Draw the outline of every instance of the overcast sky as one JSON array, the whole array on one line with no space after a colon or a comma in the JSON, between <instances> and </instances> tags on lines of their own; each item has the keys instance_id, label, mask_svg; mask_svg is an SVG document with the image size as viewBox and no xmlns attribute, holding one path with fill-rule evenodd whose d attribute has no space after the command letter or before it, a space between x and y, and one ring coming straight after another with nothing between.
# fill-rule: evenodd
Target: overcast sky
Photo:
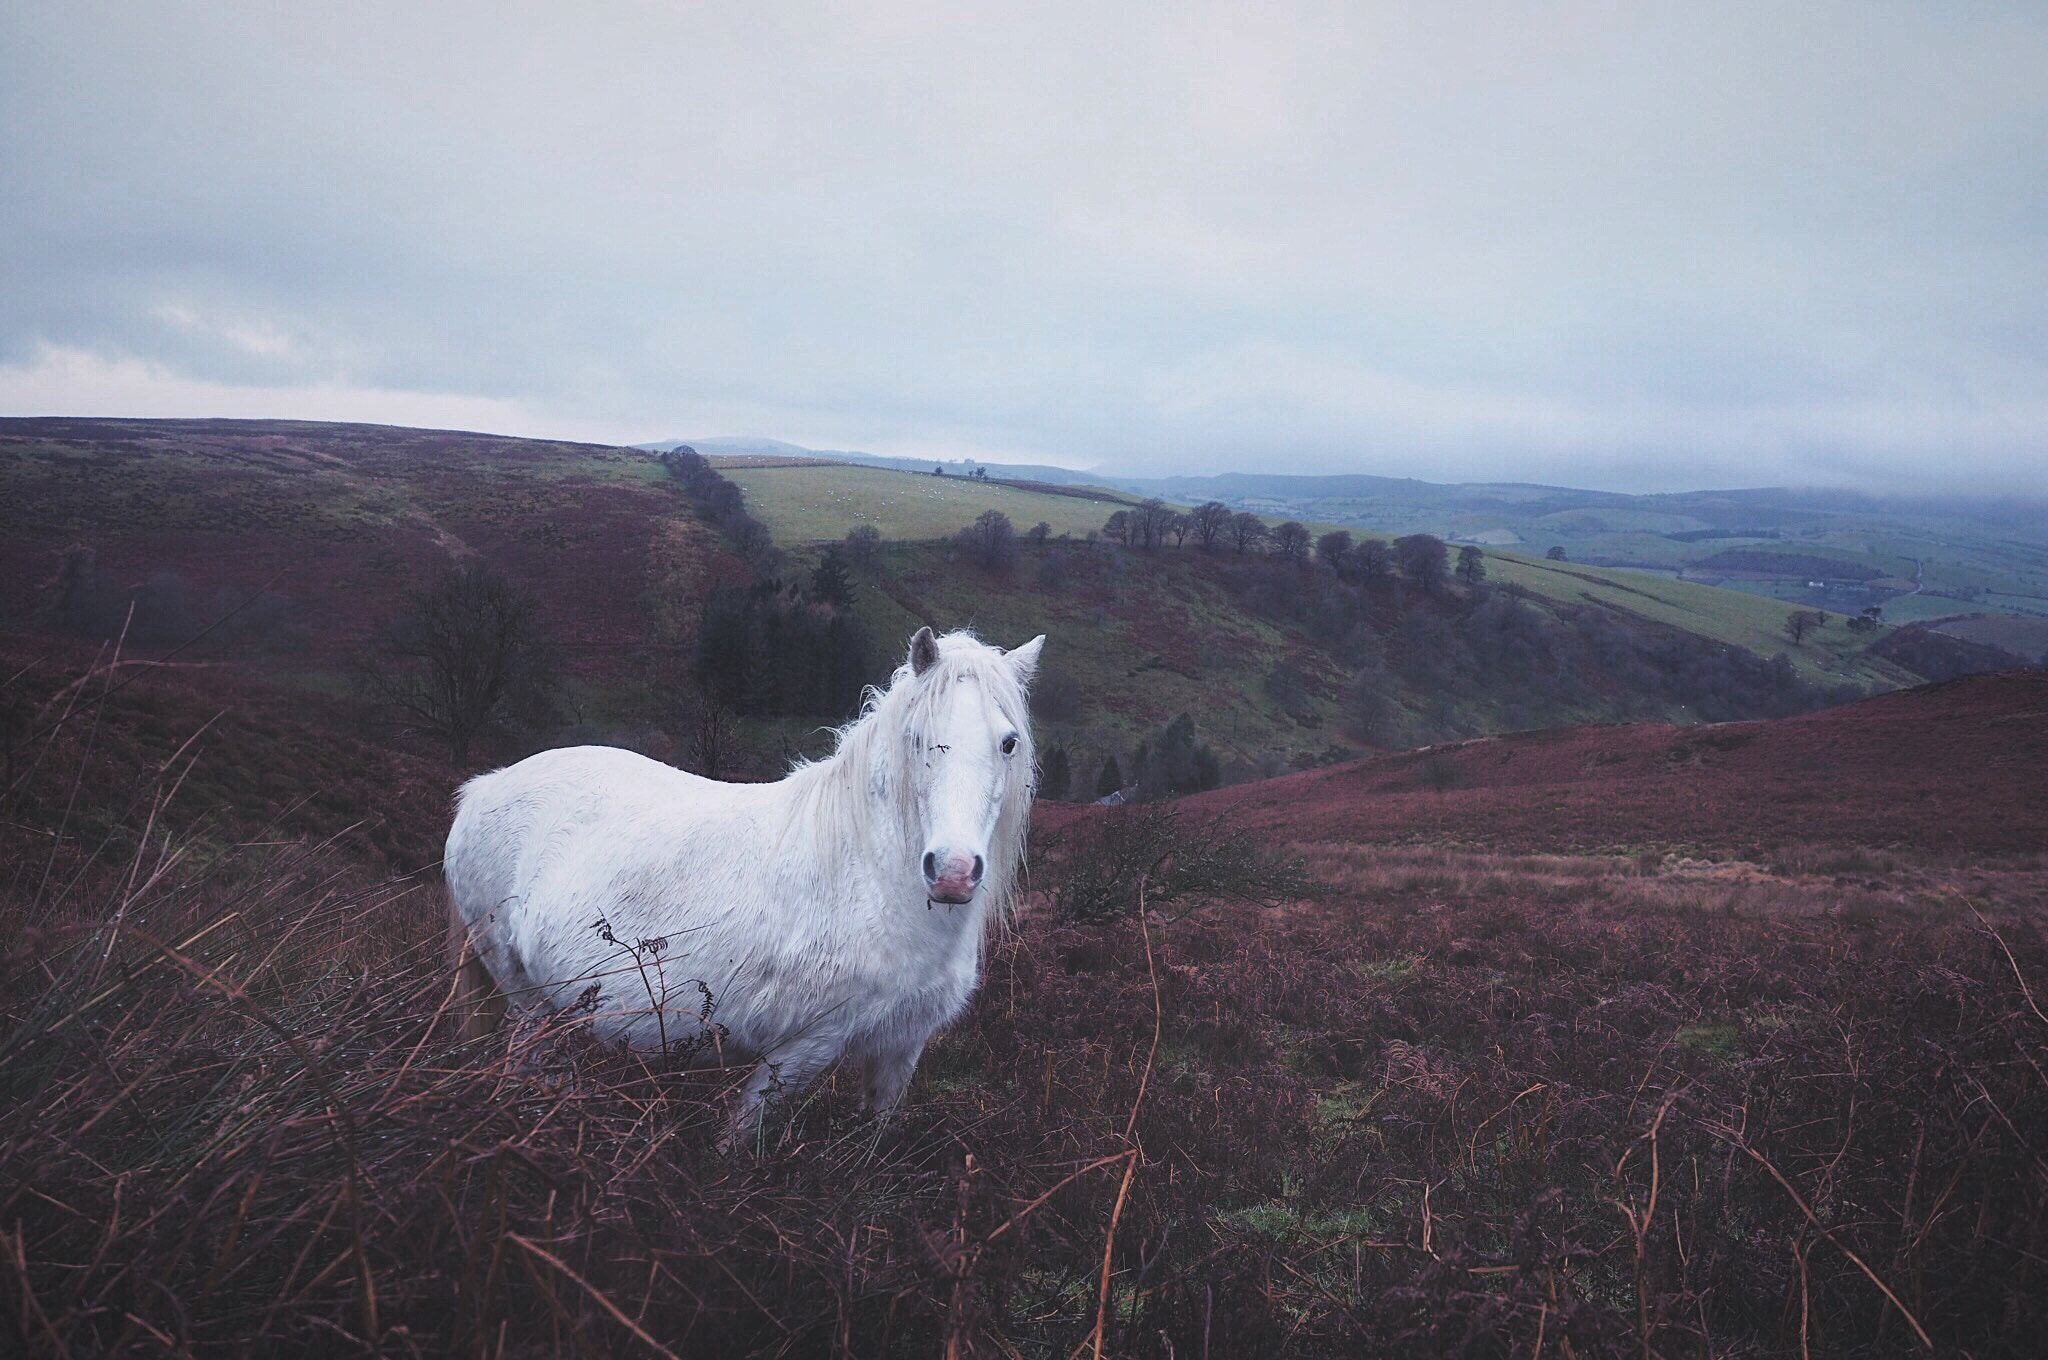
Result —
<instances>
[{"instance_id":1,"label":"overcast sky","mask_svg":"<svg viewBox=\"0 0 2048 1360\"><path fill-rule=\"evenodd\" d=\"M267 415L372 420L618 441L749 432L820 446L1162 472L1352 470L1444 480L1512 479L1642 490L1754 483L2039 493L2048 481L2048 4L2022 3L1380 4L772 4L183 4L16 0L0 8L0 414Z\"/></svg>"}]
</instances>

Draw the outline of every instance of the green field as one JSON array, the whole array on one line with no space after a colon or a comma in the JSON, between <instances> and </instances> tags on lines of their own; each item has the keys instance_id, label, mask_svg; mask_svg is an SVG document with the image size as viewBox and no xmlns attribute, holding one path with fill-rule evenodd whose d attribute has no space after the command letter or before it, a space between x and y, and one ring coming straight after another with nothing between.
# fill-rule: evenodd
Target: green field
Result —
<instances>
[{"instance_id":1,"label":"green field","mask_svg":"<svg viewBox=\"0 0 2048 1360\"><path fill-rule=\"evenodd\" d=\"M1540 596L1565 603L1590 601L1737 645L1764 656L1784 651L1807 678L1872 683L1885 688L1918 681L1892 665L1863 655L1869 635L1850 634L1841 615L1830 613L1830 623L1796 646L1785 630L1786 618L1799 607L1757 595L1666 578L1653 573L1593 567L1492 552L1488 554L1489 579L1522 585Z\"/></svg>"},{"instance_id":2,"label":"green field","mask_svg":"<svg viewBox=\"0 0 2048 1360\"><path fill-rule=\"evenodd\" d=\"M712 458L713 465L744 491L749 509L783 546L839 539L858 524L873 524L889 539L933 540L950 536L991 507L1006 513L1020 534L1041 521L1050 524L1052 535L1070 534L1078 538L1099 529L1117 505L1101 500L1041 492L954 476L938 477L844 464L788 463L765 465L747 460Z\"/></svg>"}]
</instances>

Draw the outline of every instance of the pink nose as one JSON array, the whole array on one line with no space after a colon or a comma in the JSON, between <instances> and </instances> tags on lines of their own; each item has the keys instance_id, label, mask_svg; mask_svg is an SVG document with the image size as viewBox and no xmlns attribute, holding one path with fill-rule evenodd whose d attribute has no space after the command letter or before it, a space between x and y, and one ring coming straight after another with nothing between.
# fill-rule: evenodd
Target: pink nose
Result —
<instances>
[{"instance_id":1,"label":"pink nose","mask_svg":"<svg viewBox=\"0 0 2048 1360\"><path fill-rule=\"evenodd\" d=\"M970 856L949 850L944 852L926 852L922 866L931 900L952 904L964 904L970 900L984 874L984 864L980 855Z\"/></svg>"}]
</instances>

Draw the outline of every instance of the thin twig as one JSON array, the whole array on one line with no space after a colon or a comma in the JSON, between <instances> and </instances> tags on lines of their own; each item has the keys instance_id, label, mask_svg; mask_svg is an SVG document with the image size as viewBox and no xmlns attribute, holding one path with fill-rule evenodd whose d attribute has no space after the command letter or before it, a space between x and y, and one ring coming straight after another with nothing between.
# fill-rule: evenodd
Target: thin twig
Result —
<instances>
[{"instance_id":1,"label":"thin twig","mask_svg":"<svg viewBox=\"0 0 2048 1360\"><path fill-rule=\"evenodd\" d=\"M2044 1025L2048 1025L2048 1014L2044 1014L2035 1000L2032 990L2021 970L2014 955L2001 934L1989 922L1973 901L1958 891L1955 895L1967 906L1997 943L2005 955L2029 1009Z\"/></svg>"},{"instance_id":2,"label":"thin twig","mask_svg":"<svg viewBox=\"0 0 2048 1360\"><path fill-rule=\"evenodd\" d=\"M1924 1345L1931 1351L1935 1348L1931 1338L1914 1315L1893 1291L1859 1255L1836 1237L1818 1218L1797 1190L1775 1165L1750 1145L1740 1133L1725 1125L1709 1122L1702 1125L1711 1133L1731 1143L1768 1171L1786 1192L1817 1232L1844 1253L1901 1313Z\"/></svg>"},{"instance_id":3,"label":"thin twig","mask_svg":"<svg viewBox=\"0 0 2048 1360\"><path fill-rule=\"evenodd\" d=\"M676 1353L657 1340L573 1268L556 1256L518 1233L508 1231L506 1238L548 1263L578 1285L616 1320L630 1331L642 1342L669 1360L680 1360Z\"/></svg>"}]
</instances>

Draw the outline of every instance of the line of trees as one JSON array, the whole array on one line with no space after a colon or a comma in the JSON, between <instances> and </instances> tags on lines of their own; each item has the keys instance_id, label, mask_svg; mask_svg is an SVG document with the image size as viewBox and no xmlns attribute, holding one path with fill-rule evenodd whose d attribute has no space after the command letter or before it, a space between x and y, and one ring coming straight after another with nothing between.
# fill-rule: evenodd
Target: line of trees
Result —
<instances>
[{"instance_id":1,"label":"line of trees","mask_svg":"<svg viewBox=\"0 0 2048 1360\"><path fill-rule=\"evenodd\" d=\"M854 715L862 687L878 678L870 634L851 606L850 581L822 565L807 584L771 578L746 586L727 586L707 595L701 609L693 675L707 700L738 715L761 717L802 717L841 721ZM843 597L836 592L839 583L848 586Z\"/></svg>"},{"instance_id":2,"label":"line of trees","mask_svg":"<svg viewBox=\"0 0 2048 1360\"><path fill-rule=\"evenodd\" d=\"M1049 800L1090 801L1121 793L1143 802L1201 792L1218 787L1223 779L1222 762L1201 735L1191 714L1183 712L1144 737L1134 750L1122 755L1109 751L1090 769L1077 767L1074 754L1063 741L1049 744L1041 758L1037 797Z\"/></svg>"},{"instance_id":3,"label":"line of trees","mask_svg":"<svg viewBox=\"0 0 2048 1360\"><path fill-rule=\"evenodd\" d=\"M720 527L738 552L751 563L772 568L774 548L769 530L748 512L740 487L722 476L702 455L685 445L659 455L659 461L700 514Z\"/></svg>"},{"instance_id":4,"label":"line of trees","mask_svg":"<svg viewBox=\"0 0 2048 1360\"><path fill-rule=\"evenodd\" d=\"M1375 537L1357 542L1349 530L1333 530L1316 539L1305 525L1292 519L1270 527L1257 515L1212 500L1181 514L1156 498L1111 513L1101 531L1106 538L1136 550L1153 551L1169 543L1182 548L1190 538L1204 552L1232 549L1241 557L1265 553L1303 568L1319 562L1344 580L1369 582L1383 577L1396 568L1427 591L1441 590L1452 574L1448 546L1434 534L1414 534L1395 539L1391 545ZM1465 545L1458 555L1457 575L1472 587L1485 578L1484 552L1477 546Z\"/></svg>"},{"instance_id":5,"label":"line of trees","mask_svg":"<svg viewBox=\"0 0 2048 1360\"><path fill-rule=\"evenodd\" d=\"M1115 509L1104 524L1103 536L1140 553L1175 545L1238 557L1218 578L1256 612L1299 627L1349 670L1349 681L1333 690L1326 675L1297 674L1283 663L1265 678L1269 698L1311 726L1320 702L1338 699L1348 733L1379 746L1581 719L1616 708L1649 717L1680 707L1707 721L1802 712L1857 696L1856 687L1810 685L1784 656L1766 658L1680 630L1659 628L1597 608L1533 603L1526 589L1489 582L1487 555L1479 545L1453 545L1424 532L1385 540L1338 528L1316 536L1298 520L1269 526L1259 517L1212 500L1183 513L1153 500ZM1219 773L1213 752L1197 763L1187 751L1194 735L1191 721L1153 733L1137 752L1117 753L1086 769L1075 752L1050 742L1041 790L1045 797L1093 798L1137 785L1142 796L1207 786ZM961 534L959 542L987 564L1001 559L987 530L994 511Z\"/></svg>"}]
</instances>

